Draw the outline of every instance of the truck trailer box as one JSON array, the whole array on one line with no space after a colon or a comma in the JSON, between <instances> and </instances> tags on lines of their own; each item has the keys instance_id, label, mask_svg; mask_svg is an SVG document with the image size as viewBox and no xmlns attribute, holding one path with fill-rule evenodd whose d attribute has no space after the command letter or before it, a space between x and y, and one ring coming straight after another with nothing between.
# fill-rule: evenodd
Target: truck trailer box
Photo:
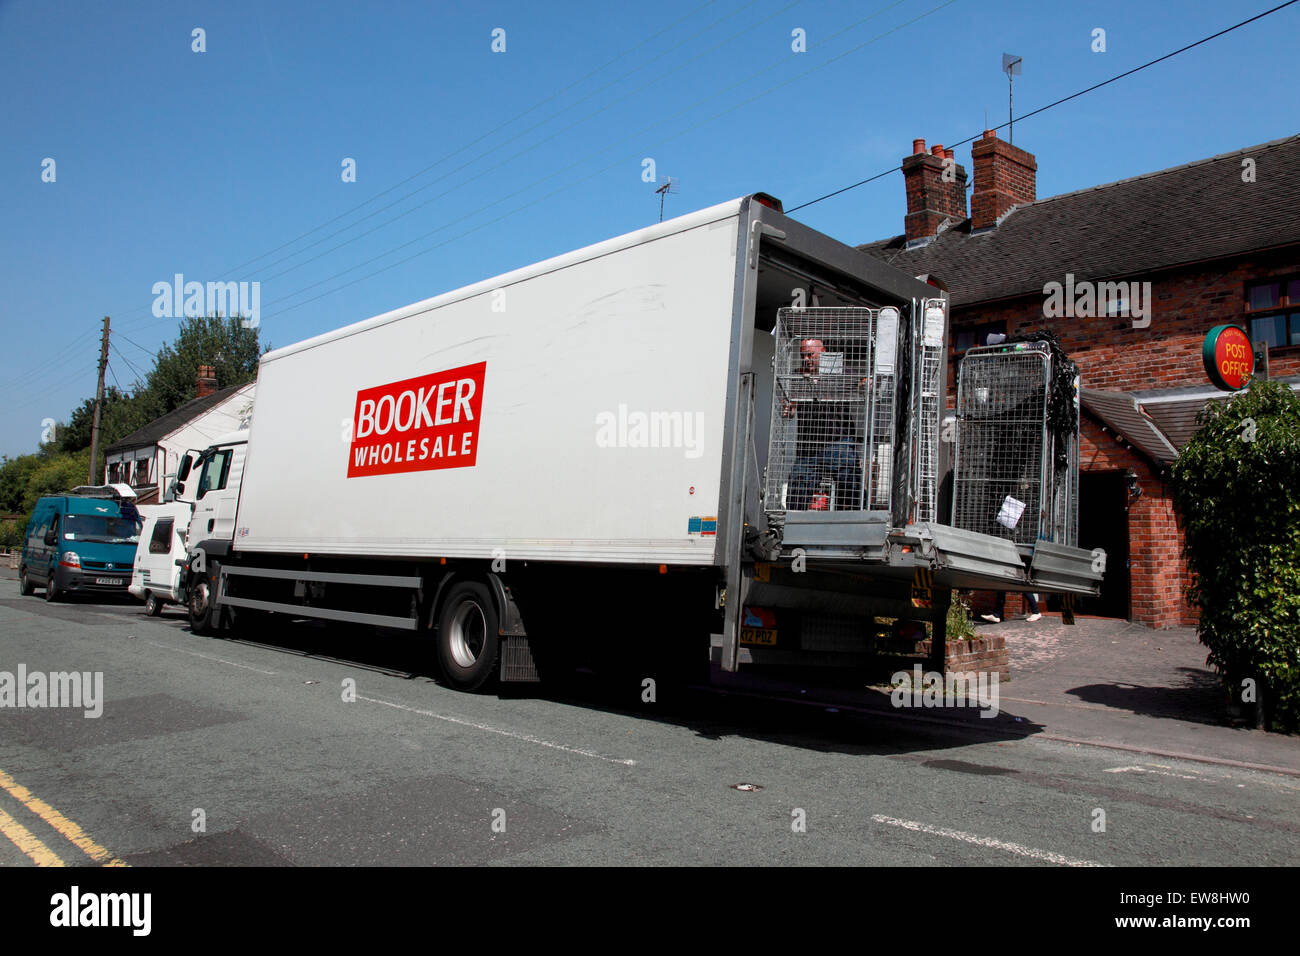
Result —
<instances>
[{"instance_id":1,"label":"truck trailer box","mask_svg":"<svg viewBox=\"0 0 1300 956\"><path fill-rule=\"evenodd\" d=\"M679 220L670 229L652 228L452 292L268 354L262 360L234 542L240 551L428 557L538 559L711 565L717 558L717 536L705 530L720 513L734 317L740 204L732 202Z\"/></svg>"}]
</instances>

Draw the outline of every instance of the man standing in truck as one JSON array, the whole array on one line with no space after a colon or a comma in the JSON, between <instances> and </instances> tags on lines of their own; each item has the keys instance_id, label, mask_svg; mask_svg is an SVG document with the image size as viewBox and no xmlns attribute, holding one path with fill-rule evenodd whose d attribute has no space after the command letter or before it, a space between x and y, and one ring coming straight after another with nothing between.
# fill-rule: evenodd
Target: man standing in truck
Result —
<instances>
[{"instance_id":1,"label":"man standing in truck","mask_svg":"<svg viewBox=\"0 0 1300 956\"><path fill-rule=\"evenodd\" d=\"M842 375L821 375L821 362L826 350L822 339L807 338L800 341L800 377L783 403L783 415L787 418L797 417L796 461L791 472L786 504L790 511L823 510L831 505L813 497L821 482L829 478L835 481L835 507L839 510L860 507L859 499L861 491L860 443L857 439L853 411L860 396L848 393L841 384ZM865 377L859 384L859 388L865 385Z\"/></svg>"}]
</instances>

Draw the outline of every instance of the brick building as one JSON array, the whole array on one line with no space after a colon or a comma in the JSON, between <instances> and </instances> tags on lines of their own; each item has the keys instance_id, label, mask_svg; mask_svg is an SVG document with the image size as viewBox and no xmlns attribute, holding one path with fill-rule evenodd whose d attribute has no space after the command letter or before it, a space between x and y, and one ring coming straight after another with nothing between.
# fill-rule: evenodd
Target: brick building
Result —
<instances>
[{"instance_id":1,"label":"brick building","mask_svg":"<svg viewBox=\"0 0 1300 956\"><path fill-rule=\"evenodd\" d=\"M1044 199L1036 199L1037 158L988 131L972 147L973 179L969 215L966 210L967 172L949 150L917 140L903 163L907 200L904 234L859 248L948 290L951 302L950 350L953 375L960 353L993 333L1011 334L1049 327L1081 369L1080 546L1105 548L1109 563L1101 597L1084 604L1081 611L1125 618L1156 628L1195 622L1183 594L1187 581L1181 533L1166 483L1168 466L1195 430L1194 418L1206 401L1226 398L1209 384L1201 357L1203 337L1216 324L1240 324L1267 358L1270 376L1300 386L1300 135L1171 168ZM1021 606L1013 594L1007 613Z\"/></svg>"}]
</instances>

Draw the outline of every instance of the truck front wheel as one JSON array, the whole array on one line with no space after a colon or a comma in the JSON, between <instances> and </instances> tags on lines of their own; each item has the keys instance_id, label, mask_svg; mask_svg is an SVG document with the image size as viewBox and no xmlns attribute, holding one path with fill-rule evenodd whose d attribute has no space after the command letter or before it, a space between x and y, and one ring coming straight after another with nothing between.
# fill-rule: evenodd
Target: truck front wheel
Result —
<instances>
[{"instance_id":1,"label":"truck front wheel","mask_svg":"<svg viewBox=\"0 0 1300 956\"><path fill-rule=\"evenodd\" d=\"M459 690L471 691L480 689L496 675L499 651L499 625L498 614L489 590L483 583L466 581L453 585L445 597L439 616L437 643L439 663L443 674L449 684Z\"/></svg>"},{"instance_id":2,"label":"truck front wheel","mask_svg":"<svg viewBox=\"0 0 1300 956\"><path fill-rule=\"evenodd\" d=\"M187 604L191 629L193 633L203 635L214 635L216 631L216 617L212 602L212 587L208 576L205 572L191 582L189 587Z\"/></svg>"}]
</instances>

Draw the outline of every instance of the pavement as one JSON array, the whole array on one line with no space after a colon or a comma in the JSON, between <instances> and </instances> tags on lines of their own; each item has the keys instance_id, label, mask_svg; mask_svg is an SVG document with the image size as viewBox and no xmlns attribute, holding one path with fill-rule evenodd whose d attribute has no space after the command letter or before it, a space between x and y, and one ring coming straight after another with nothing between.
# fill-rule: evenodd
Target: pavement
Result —
<instances>
[{"instance_id":1,"label":"pavement","mask_svg":"<svg viewBox=\"0 0 1300 956\"><path fill-rule=\"evenodd\" d=\"M1119 620L1077 616L1075 626L1063 626L1059 615L1047 614L1032 624L1021 617L977 628L978 633L1005 636L1011 659L1011 680L1000 687L1002 710L1042 726L1045 734L1057 739L1104 744L1118 749L1237 766L1257 766L1300 776L1300 738L1234 725L1227 713L1227 695L1214 670L1206 665L1208 649L1199 642L1194 628L1182 627L1157 630Z\"/></svg>"}]
</instances>

